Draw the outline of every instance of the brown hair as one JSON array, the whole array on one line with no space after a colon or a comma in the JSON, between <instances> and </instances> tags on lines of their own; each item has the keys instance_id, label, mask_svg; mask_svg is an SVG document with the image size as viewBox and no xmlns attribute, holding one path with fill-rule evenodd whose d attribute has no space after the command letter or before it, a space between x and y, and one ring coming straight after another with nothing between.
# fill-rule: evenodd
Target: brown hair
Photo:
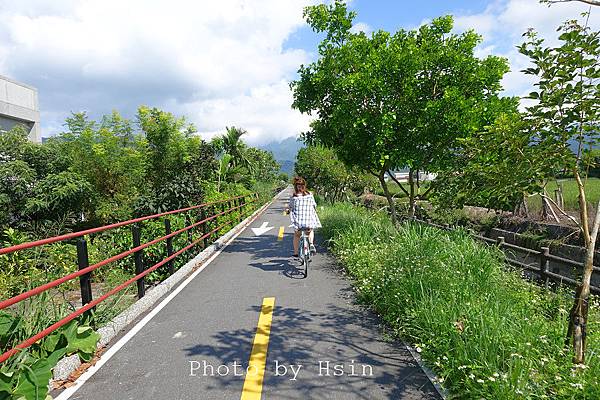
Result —
<instances>
[{"instance_id":1,"label":"brown hair","mask_svg":"<svg viewBox=\"0 0 600 400\"><path fill-rule=\"evenodd\" d=\"M297 176L296 176L293 181L294 191L294 196L298 196L299 194L306 195L311 193L307 191L306 186L306 182L304 178Z\"/></svg>"}]
</instances>

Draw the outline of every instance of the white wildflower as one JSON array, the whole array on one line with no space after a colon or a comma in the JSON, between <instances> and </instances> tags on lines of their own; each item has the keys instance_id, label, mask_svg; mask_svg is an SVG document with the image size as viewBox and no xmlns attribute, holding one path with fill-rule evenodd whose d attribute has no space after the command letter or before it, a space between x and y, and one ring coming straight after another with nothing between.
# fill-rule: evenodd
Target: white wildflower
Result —
<instances>
[{"instance_id":1,"label":"white wildflower","mask_svg":"<svg viewBox=\"0 0 600 400\"><path fill-rule=\"evenodd\" d=\"M571 386L577 389L583 389L583 385L579 383L570 383Z\"/></svg>"}]
</instances>

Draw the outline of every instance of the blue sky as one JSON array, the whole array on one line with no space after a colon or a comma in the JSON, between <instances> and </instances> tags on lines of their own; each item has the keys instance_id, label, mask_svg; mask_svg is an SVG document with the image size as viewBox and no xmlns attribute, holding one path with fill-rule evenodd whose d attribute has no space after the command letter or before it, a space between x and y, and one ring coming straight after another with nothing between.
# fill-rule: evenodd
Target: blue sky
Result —
<instances>
[{"instance_id":1,"label":"blue sky","mask_svg":"<svg viewBox=\"0 0 600 400\"><path fill-rule=\"evenodd\" d=\"M309 118L291 109L292 96L288 85L296 76L299 65L314 61L319 37L307 27L302 18L302 8L320 0L137 0L19 0L0 0L0 74L38 87L40 101L42 137L62 132L65 118L72 112L84 111L96 119L115 110L132 119L140 105L155 106L187 118L196 125L202 137L208 139L223 132L226 126L239 126L248 130L247 140L252 144L262 144L295 136L308 128ZM567 18L577 18L587 7L577 2L559 4L549 8L535 0L465 0L453 1L351 0L349 6L358 13L355 27L366 31L412 29L438 16L454 14L456 31L473 28L485 38L477 50L478 57L492 54L507 57L512 71L504 77L503 83L506 95L524 95L530 91L532 82L520 72L528 63L514 48L521 42L521 35L529 26L538 29L542 37L554 38L556 26ZM600 29L600 6L593 10L590 25L595 29Z\"/></svg>"},{"instance_id":2,"label":"blue sky","mask_svg":"<svg viewBox=\"0 0 600 400\"><path fill-rule=\"evenodd\" d=\"M449 14L456 15L476 14L484 11L490 2L486 0L471 0L447 1L425 0L420 1L366 0L353 0L349 8L358 13L356 21L365 23L375 30L395 31L401 28L408 29L418 26L422 21ZM297 46L311 49L315 48L318 41L315 34L306 26L293 33L285 46L293 47Z\"/></svg>"}]
</instances>

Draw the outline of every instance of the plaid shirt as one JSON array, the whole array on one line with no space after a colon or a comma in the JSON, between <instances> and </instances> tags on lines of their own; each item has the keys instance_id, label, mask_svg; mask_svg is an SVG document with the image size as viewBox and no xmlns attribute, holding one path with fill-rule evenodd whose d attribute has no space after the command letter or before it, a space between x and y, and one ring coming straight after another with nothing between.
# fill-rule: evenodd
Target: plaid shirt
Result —
<instances>
[{"instance_id":1,"label":"plaid shirt","mask_svg":"<svg viewBox=\"0 0 600 400\"><path fill-rule=\"evenodd\" d=\"M291 222L295 229L310 228L312 229L321 227L321 224L316 212L316 203L311 193L306 195L290 196L289 205Z\"/></svg>"}]
</instances>

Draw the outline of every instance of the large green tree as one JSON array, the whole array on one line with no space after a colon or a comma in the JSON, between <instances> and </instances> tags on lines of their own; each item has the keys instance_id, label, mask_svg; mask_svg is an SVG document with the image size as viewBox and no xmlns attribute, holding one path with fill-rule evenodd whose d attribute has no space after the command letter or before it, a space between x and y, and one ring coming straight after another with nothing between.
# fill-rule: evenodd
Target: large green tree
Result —
<instances>
[{"instance_id":1,"label":"large green tree","mask_svg":"<svg viewBox=\"0 0 600 400\"><path fill-rule=\"evenodd\" d=\"M20 127L16 127L7 132L0 133L0 225L7 225L17 227L21 227L35 220L56 220L68 218L71 226L81 220L82 213L90 210L91 187L82 175L73 170L67 171L72 159L64 152L62 148L51 143L44 145L30 142L26 131Z\"/></svg>"},{"instance_id":2,"label":"large green tree","mask_svg":"<svg viewBox=\"0 0 600 400\"><path fill-rule=\"evenodd\" d=\"M351 192L358 195L362 194L365 189L372 189L374 177L347 167L337 156L333 149L317 145L302 148L298 151L294 168L296 175L304 177L307 181L309 187L313 188L327 200L331 202L339 201L347 197Z\"/></svg>"},{"instance_id":3,"label":"large green tree","mask_svg":"<svg viewBox=\"0 0 600 400\"><path fill-rule=\"evenodd\" d=\"M149 147L149 165L146 172L144 185L148 186L144 196L138 202L137 213L157 212L185 207L194 204L198 204L203 198L204 182L212 179L217 169L217 163L213 146L203 141L196 133L195 127L187 123L184 118L177 118L173 114L154 108L141 106L138 111L138 121Z\"/></svg>"},{"instance_id":4,"label":"large green tree","mask_svg":"<svg viewBox=\"0 0 600 400\"><path fill-rule=\"evenodd\" d=\"M500 116L493 124L461 141L451 168L438 175L434 183L434 194L431 198L432 203L441 208L461 208L465 205L479 206L499 210L513 211L523 216L527 216L527 199L530 195L543 192L543 183L553 177L552 168L548 168L548 164L538 150L536 141L519 112L512 112Z\"/></svg>"},{"instance_id":5,"label":"large green tree","mask_svg":"<svg viewBox=\"0 0 600 400\"><path fill-rule=\"evenodd\" d=\"M275 181L280 170L280 166L275 159L272 152L249 146L245 152L245 157L249 162L251 166L249 169L248 173L252 180L256 181L269 182Z\"/></svg>"},{"instance_id":6,"label":"large green tree","mask_svg":"<svg viewBox=\"0 0 600 400\"><path fill-rule=\"evenodd\" d=\"M396 220L395 208L385 177L396 169L409 168L408 188L396 182L409 197L411 216L414 212L417 195L417 183L413 178L419 171L434 172L446 169L459 140L481 130L483 126L491 124L500 111L514 106L514 100L499 98L500 80L508 68L506 60L492 56L482 59L475 57L474 51L481 38L473 31L457 34L451 33L453 22L450 16L439 18L415 30L400 30L393 34L379 30L370 36L350 31L355 14L348 11L344 2L338 0L332 4L307 7L304 15L314 31L327 33L319 47L319 60L299 69L300 78L291 84L294 94L293 107L316 117L305 137L307 142L319 143L333 148L344 163L369 172L377 177L389 202L392 218Z\"/></svg>"}]
</instances>

